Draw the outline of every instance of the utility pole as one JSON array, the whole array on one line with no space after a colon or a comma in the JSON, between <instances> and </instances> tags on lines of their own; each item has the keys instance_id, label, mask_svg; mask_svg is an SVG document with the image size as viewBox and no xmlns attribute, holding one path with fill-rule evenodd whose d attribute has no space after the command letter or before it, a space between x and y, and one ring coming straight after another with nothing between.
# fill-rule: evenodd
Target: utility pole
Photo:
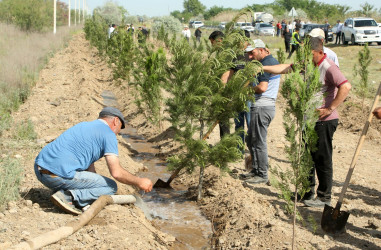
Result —
<instances>
[{"instance_id":1,"label":"utility pole","mask_svg":"<svg viewBox=\"0 0 381 250\"><path fill-rule=\"evenodd\" d=\"M85 18L85 0L82 0L82 16L83 18L82 19L84 24Z\"/></svg>"},{"instance_id":2,"label":"utility pole","mask_svg":"<svg viewBox=\"0 0 381 250\"><path fill-rule=\"evenodd\" d=\"M75 21L74 19L75 23L74 21L76 27L77 23L77 0L75 0L74 6L75 12Z\"/></svg>"},{"instance_id":3,"label":"utility pole","mask_svg":"<svg viewBox=\"0 0 381 250\"><path fill-rule=\"evenodd\" d=\"M56 34L56 0L54 0L54 24L53 33Z\"/></svg>"},{"instance_id":4,"label":"utility pole","mask_svg":"<svg viewBox=\"0 0 381 250\"><path fill-rule=\"evenodd\" d=\"M79 15L79 20L78 22L80 25L81 21L81 10L80 5L81 7L80 0L77 1L79 1L78 5Z\"/></svg>"},{"instance_id":5,"label":"utility pole","mask_svg":"<svg viewBox=\"0 0 381 250\"><path fill-rule=\"evenodd\" d=\"M71 0L68 0L68 25L70 28L71 24Z\"/></svg>"}]
</instances>

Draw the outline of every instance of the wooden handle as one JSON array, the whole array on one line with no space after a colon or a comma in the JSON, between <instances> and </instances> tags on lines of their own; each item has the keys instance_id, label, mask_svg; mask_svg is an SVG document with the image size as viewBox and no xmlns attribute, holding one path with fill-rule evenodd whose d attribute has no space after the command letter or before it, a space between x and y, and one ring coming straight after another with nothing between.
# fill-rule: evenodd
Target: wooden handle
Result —
<instances>
[{"instance_id":1,"label":"wooden handle","mask_svg":"<svg viewBox=\"0 0 381 250\"><path fill-rule=\"evenodd\" d=\"M357 161L359 154L361 148L365 139L366 135L372 119L374 115L373 116L373 111L376 107L378 103L381 93L381 81L377 92L377 93L370 111L369 117L364 126L357 146L354 156L353 156L351 164L345 180L344 185L340 194L339 199L337 203L340 204L342 203L344 195L347 189Z\"/></svg>"}]
</instances>

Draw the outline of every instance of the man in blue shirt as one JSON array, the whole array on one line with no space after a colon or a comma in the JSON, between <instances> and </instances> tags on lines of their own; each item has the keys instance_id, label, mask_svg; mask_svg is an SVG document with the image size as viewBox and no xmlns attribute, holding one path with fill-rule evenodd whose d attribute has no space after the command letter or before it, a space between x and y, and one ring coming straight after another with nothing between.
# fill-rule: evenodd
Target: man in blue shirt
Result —
<instances>
[{"instance_id":1,"label":"man in blue shirt","mask_svg":"<svg viewBox=\"0 0 381 250\"><path fill-rule=\"evenodd\" d=\"M150 179L136 177L121 167L118 156L118 144L116 136L125 126L125 121L123 115L118 109L111 107L106 107L100 112L97 120L89 122L82 122L68 129L55 140L44 147L35 160L35 173L39 181L55 192L51 198L56 205L65 211L74 214L80 214L83 212L78 208L83 208L92 203L102 195L111 195L116 193L117 189L117 185L115 181L109 178L97 174L95 170L94 162L105 156L110 173L117 181L126 184L133 185L146 192L150 192L152 188L152 183Z\"/></svg>"},{"instance_id":2,"label":"man in blue shirt","mask_svg":"<svg viewBox=\"0 0 381 250\"><path fill-rule=\"evenodd\" d=\"M262 73L257 76L257 81L254 85L255 95L255 103L251 106L250 115L250 123L247 140L247 145L250 152L252 169L250 173L244 177L247 183L255 184L268 182L268 164L267 141L267 129L275 115L275 103L278 92L280 80L280 75L275 75L268 73ZM245 50L248 54L250 60L257 60L263 64L261 65L276 65L280 63L270 54L269 54L263 41L259 39L255 39Z\"/></svg>"}]
</instances>

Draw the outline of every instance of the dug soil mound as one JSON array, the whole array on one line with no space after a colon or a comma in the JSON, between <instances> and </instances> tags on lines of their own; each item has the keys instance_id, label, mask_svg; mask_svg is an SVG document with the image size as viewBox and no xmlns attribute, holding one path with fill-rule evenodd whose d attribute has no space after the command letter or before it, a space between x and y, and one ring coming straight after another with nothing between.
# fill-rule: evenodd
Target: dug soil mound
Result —
<instances>
[{"instance_id":1,"label":"dug soil mound","mask_svg":"<svg viewBox=\"0 0 381 250\"><path fill-rule=\"evenodd\" d=\"M168 124L164 123L162 131L149 124L134 103L132 91L125 82L114 82L109 68L80 34L75 36L68 47L53 57L46 68L41 73L40 78L29 99L14 116L15 122L24 122L28 119L32 121L39 139L27 149L23 149L20 153L24 160L25 176L22 186L22 199L17 202L11 202L6 211L0 214L0 249L37 236L42 233L64 225L76 217L59 212L49 200L50 191L41 185L33 175L33 161L41 147L78 122L94 120L104 104L101 94L106 90L114 92L119 103L119 107L127 118L129 124L133 126L150 141L156 143L164 156L179 152ZM283 210L285 203L279 197L279 190L265 183L253 186L246 185L236 177L245 172L243 160L230 165L231 174L221 173L217 168L209 167L206 171L204 190L204 199L199 202L200 209L212 223L211 248L222 249L290 249L292 240L292 217ZM341 209L351 213L347 225L346 233L338 235L327 235L320 228L322 209L304 207L303 203L298 203L300 211L306 222L296 224L296 243L298 248L311 249L381 249L381 185L379 181L381 170L380 121L374 122L372 134L363 147L343 205ZM172 245L174 238L161 232L148 221L140 210L132 205L111 205L102 210L88 225L66 239L45 248L48 249L75 249L79 248L112 249L162 249L179 248ZM366 112L351 108L348 100L339 112L342 118L334 137L334 181L332 205L336 203L358 141L360 132L367 116ZM284 101L279 97L276 117L270 126L268 134L268 149L271 168L285 168L289 165L284 150L285 139L282 121ZM126 144L121 142L119 148L122 165L134 174L145 167L129 158L131 152ZM188 197L193 200L198 179L197 170L193 175L183 174L174 181L174 187L181 184L189 187ZM96 163L97 170L102 174L109 176L104 160ZM208 140L209 144L219 140L219 132L217 127ZM131 188L121 184L119 192L125 194L135 191Z\"/></svg>"}]
</instances>

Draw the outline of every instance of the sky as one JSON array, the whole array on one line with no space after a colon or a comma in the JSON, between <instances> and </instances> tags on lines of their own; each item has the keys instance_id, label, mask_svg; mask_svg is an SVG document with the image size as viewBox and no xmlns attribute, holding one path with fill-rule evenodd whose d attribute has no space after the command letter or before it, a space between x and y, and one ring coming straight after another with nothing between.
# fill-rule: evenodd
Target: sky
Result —
<instances>
[{"instance_id":1,"label":"sky","mask_svg":"<svg viewBox=\"0 0 381 250\"><path fill-rule=\"evenodd\" d=\"M183 0L114 0L117 4L123 6L128 11L130 15L137 15L158 16L169 15L172 11L176 10L183 11ZM226 8L230 8L239 9L255 3L260 4L271 3L275 1L271 0L259 1L249 0L198 0L208 8L216 5L221 6ZM374 6L378 9L381 8L381 0L369 0L365 1L361 0L316 0L320 2L332 4L342 4L351 7L351 10L357 10L361 8L360 6L366 2ZM86 0L86 3L90 11L97 7L102 6L107 0ZM72 8L73 8L75 1L80 2L81 6L83 0L70 0ZM68 3L69 0L62 0L60 1Z\"/></svg>"}]
</instances>

